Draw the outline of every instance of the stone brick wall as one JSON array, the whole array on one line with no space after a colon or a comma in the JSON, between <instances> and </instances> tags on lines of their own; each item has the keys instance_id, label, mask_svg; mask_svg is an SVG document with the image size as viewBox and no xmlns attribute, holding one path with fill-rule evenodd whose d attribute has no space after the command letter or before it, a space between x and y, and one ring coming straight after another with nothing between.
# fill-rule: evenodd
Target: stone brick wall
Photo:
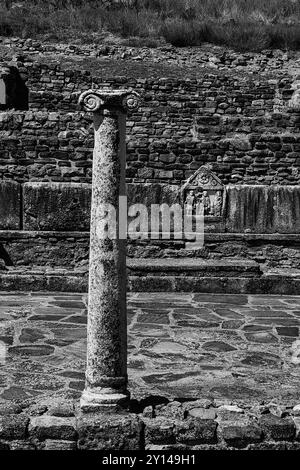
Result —
<instances>
[{"instance_id":1,"label":"stone brick wall","mask_svg":"<svg viewBox=\"0 0 300 470\"><path fill-rule=\"evenodd\" d=\"M128 252L129 257L195 257L216 260L234 258L256 261L263 266L300 269L299 245L300 195L300 117L298 103L299 85L295 73L290 73L294 62L282 53L238 55L227 51L211 56L210 52L192 49L186 53L168 48L161 48L154 53L146 48L134 53L129 48L106 46L100 50L87 46L43 45L33 41L10 40L9 48L18 45L20 52L8 61L28 89L28 110L8 109L0 111L0 228L1 232L0 256L7 266L47 265L75 269L87 266L93 142L92 117L78 107L78 97L81 92L92 87L133 88L142 95L142 107L127 117L127 163L128 203L161 204L178 202L182 184L204 164L208 164L224 186L223 215L221 222L205 225L208 232L203 249L189 252L183 239L177 242L138 241L129 243ZM148 67L150 58L153 66L150 73L142 68L143 60ZM265 234L256 238L243 237L251 234ZM163 69L163 60L173 67ZM165 78L158 76L166 72Z\"/></svg>"},{"instance_id":2,"label":"stone brick wall","mask_svg":"<svg viewBox=\"0 0 300 470\"><path fill-rule=\"evenodd\" d=\"M286 75L256 76L252 74L218 71L202 72L195 78L140 78L108 77L82 70L66 69L56 63L41 63L25 57L15 63L29 90L29 111L10 111L0 113L0 177L20 181L91 182L93 136L90 117L79 110L77 105L78 93L92 86L132 87L142 94L143 100L142 109L128 117L127 128L128 137L127 152L127 180L135 182L166 182L179 185L204 163L212 163L213 170L224 184L232 183L253 184L295 184L299 183L300 161L299 112L287 106L293 93L293 77Z\"/></svg>"}]
</instances>

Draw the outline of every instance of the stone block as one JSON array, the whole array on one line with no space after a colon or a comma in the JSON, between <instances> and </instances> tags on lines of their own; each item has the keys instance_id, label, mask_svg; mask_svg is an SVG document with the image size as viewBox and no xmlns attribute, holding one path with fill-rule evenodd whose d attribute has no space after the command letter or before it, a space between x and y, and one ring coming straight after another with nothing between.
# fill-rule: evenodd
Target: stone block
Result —
<instances>
[{"instance_id":1,"label":"stone block","mask_svg":"<svg viewBox=\"0 0 300 470\"><path fill-rule=\"evenodd\" d=\"M206 419L189 418L181 422L176 425L176 438L177 442L189 445L210 444L216 443L217 439L216 431L217 429L217 424L214 420Z\"/></svg>"},{"instance_id":2,"label":"stone block","mask_svg":"<svg viewBox=\"0 0 300 470\"><path fill-rule=\"evenodd\" d=\"M262 416L259 423L264 433L265 437L278 441L290 441L294 438L296 430L295 424L291 418L280 418L270 413Z\"/></svg>"},{"instance_id":3,"label":"stone block","mask_svg":"<svg viewBox=\"0 0 300 470\"><path fill-rule=\"evenodd\" d=\"M77 435L75 424L75 418L71 418L59 417L43 415L43 416L32 417L30 421L29 428L29 432L30 436L36 438L40 440L51 439L72 440L76 439Z\"/></svg>"},{"instance_id":4,"label":"stone block","mask_svg":"<svg viewBox=\"0 0 300 470\"><path fill-rule=\"evenodd\" d=\"M229 446L233 447L242 448L252 443L259 442L262 440L262 431L257 425L253 424L249 424L245 425L237 423L236 424L232 423L226 424L224 423L221 427L221 432L224 439Z\"/></svg>"},{"instance_id":5,"label":"stone block","mask_svg":"<svg viewBox=\"0 0 300 470\"><path fill-rule=\"evenodd\" d=\"M152 419L148 419L144 418L143 421L145 425L145 443L148 444L162 445L163 444L173 444L176 442L175 431L175 427L176 419L170 419L162 417Z\"/></svg>"},{"instance_id":6,"label":"stone block","mask_svg":"<svg viewBox=\"0 0 300 470\"><path fill-rule=\"evenodd\" d=\"M6 181L4 180L0 182L0 230L19 230L21 227L21 195L20 189L21 187L19 183L12 181Z\"/></svg>"},{"instance_id":7,"label":"stone block","mask_svg":"<svg viewBox=\"0 0 300 470\"><path fill-rule=\"evenodd\" d=\"M241 186L228 186L226 189L226 232L243 233L300 233L300 186L279 186L247 185Z\"/></svg>"},{"instance_id":8,"label":"stone block","mask_svg":"<svg viewBox=\"0 0 300 470\"><path fill-rule=\"evenodd\" d=\"M71 183L55 183L33 182L23 184L23 224L24 230L55 231L88 231L90 223L91 191L91 187L89 184Z\"/></svg>"},{"instance_id":9,"label":"stone block","mask_svg":"<svg viewBox=\"0 0 300 470\"><path fill-rule=\"evenodd\" d=\"M22 408L18 405L11 403L1 402L0 405L0 416L6 415L17 414L21 413L22 412Z\"/></svg>"},{"instance_id":10,"label":"stone block","mask_svg":"<svg viewBox=\"0 0 300 470\"><path fill-rule=\"evenodd\" d=\"M29 420L28 416L22 415L4 415L0 417L0 439L13 440L23 439L26 437L27 427Z\"/></svg>"},{"instance_id":11,"label":"stone block","mask_svg":"<svg viewBox=\"0 0 300 470\"><path fill-rule=\"evenodd\" d=\"M78 419L77 423L78 437L78 448L81 450L141 450L141 439L142 423L136 415L130 414L87 413L81 415Z\"/></svg>"},{"instance_id":12,"label":"stone block","mask_svg":"<svg viewBox=\"0 0 300 470\"><path fill-rule=\"evenodd\" d=\"M155 411L156 416L170 418L179 419L183 419L184 417L184 408L183 408L181 403L176 401L172 401L174 402L171 402L166 405L160 405L156 406Z\"/></svg>"},{"instance_id":13,"label":"stone block","mask_svg":"<svg viewBox=\"0 0 300 470\"><path fill-rule=\"evenodd\" d=\"M62 400L60 401L55 402L49 406L48 413L50 415L58 417L73 417L74 415L74 404L71 402Z\"/></svg>"},{"instance_id":14,"label":"stone block","mask_svg":"<svg viewBox=\"0 0 300 470\"><path fill-rule=\"evenodd\" d=\"M197 408L193 408L188 411L188 415L196 419L214 420L216 417L216 413L215 409Z\"/></svg>"}]
</instances>

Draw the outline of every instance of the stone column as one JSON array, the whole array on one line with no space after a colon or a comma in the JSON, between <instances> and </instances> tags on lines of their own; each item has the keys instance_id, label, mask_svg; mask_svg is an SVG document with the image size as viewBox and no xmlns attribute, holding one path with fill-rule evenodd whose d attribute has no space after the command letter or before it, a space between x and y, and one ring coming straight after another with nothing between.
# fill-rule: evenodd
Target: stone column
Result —
<instances>
[{"instance_id":1,"label":"stone column","mask_svg":"<svg viewBox=\"0 0 300 470\"><path fill-rule=\"evenodd\" d=\"M119 197L125 195L125 171L126 149L125 145L126 113L139 107L139 94L125 90L87 90L80 96L79 101L86 111L93 112L95 138L93 160L92 198L90 239L89 284L87 339L87 355L86 384L81 400L81 411L94 411L117 407L127 402L129 395L127 388L127 329L126 306L126 237L124 223L119 223L123 216L127 223L127 214L119 212ZM111 224L109 237L103 237L103 231L107 223L107 204L115 209L115 227Z\"/></svg>"}]
</instances>

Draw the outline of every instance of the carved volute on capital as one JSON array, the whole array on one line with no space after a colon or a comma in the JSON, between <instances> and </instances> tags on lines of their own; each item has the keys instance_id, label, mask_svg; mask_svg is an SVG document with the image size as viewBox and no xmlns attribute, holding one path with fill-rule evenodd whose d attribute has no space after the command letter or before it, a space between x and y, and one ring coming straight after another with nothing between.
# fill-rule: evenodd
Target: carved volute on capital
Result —
<instances>
[{"instance_id":1,"label":"carved volute on capital","mask_svg":"<svg viewBox=\"0 0 300 470\"><path fill-rule=\"evenodd\" d=\"M139 107L141 102L139 94L134 91L128 90L95 89L91 89L82 93L79 98L79 103L86 111L91 112L98 112L105 109L111 110L116 109L124 113L137 110Z\"/></svg>"}]
</instances>

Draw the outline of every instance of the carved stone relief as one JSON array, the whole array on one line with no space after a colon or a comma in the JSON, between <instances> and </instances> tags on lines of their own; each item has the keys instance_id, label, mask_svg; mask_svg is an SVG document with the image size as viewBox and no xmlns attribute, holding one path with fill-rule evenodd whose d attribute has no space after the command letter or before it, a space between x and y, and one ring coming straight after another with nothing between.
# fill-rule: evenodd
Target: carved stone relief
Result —
<instances>
[{"instance_id":1,"label":"carved stone relief","mask_svg":"<svg viewBox=\"0 0 300 470\"><path fill-rule=\"evenodd\" d=\"M183 201L187 207L187 212L191 215L196 212L208 217L222 217L223 202L224 186L217 176L211 171L211 167L208 165L204 165L197 170L187 181L182 188L182 197Z\"/></svg>"}]
</instances>

